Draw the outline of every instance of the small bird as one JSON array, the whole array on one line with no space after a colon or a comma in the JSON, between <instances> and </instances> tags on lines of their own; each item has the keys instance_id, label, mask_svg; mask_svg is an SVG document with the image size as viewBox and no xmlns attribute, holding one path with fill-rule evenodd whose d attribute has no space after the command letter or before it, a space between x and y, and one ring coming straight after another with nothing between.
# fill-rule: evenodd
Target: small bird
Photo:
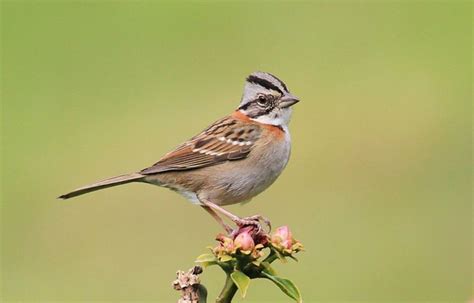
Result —
<instances>
[{"instance_id":1,"label":"small bird","mask_svg":"<svg viewBox=\"0 0 474 303\"><path fill-rule=\"evenodd\" d=\"M259 215L241 218L226 210L221 206L245 202L262 192L274 182L285 167L290 157L291 141L288 126L292 112L292 106L300 100L290 93L285 83L275 76L266 72L254 72L247 77L240 105L233 113L215 122L203 131L165 155L153 165L138 172L112 177L77 189L58 198L67 199L101 189L133 182L142 182L168 188L182 195L193 203L201 206L208 212L231 234L232 230L224 221L220 215L227 217L239 227L247 225L259 225L259 220L268 221Z\"/></svg>"}]
</instances>

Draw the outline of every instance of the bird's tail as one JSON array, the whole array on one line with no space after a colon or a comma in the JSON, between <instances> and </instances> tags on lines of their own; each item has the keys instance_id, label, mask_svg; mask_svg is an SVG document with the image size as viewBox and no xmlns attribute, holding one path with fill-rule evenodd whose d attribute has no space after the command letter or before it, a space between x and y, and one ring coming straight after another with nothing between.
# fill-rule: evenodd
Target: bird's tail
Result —
<instances>
[{"instance_id":1,"label":"bird's tail","mask_svg":"<svg viewBox=\"0 0 474 303\"><path fill-rule=\"evenodd\" d=\"M139 181L145 177L141 174L137 173L131 173L110 178L82 187L63 195L62 195L57 198L63 199L67 199L94 191L132 182Z\"/></svg>"}]
</instances>

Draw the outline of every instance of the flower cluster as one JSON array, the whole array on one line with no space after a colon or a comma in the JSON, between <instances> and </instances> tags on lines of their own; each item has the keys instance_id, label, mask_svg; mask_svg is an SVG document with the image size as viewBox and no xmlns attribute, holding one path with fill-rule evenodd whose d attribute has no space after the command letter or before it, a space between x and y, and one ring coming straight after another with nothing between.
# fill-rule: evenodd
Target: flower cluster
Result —
<instances>
[{"instance_id":1,"label":"flower cluster","mask_svg":"<svg viewBox=\"0 0 474 303\"><path fill-rule=\"evenodd\" d=\"M255 260L263 255L262 250L268 242L268 235L256 232L252 226L247 226L238 231L235 236L231 237L220 234L215 238L219 243L212 251L219 260L223 262L230 260L234 257L239 256L247 256L252 259Z\"/></svg>"},{"instance_id":2,"label":"flower cluster","mask_svg":"<svg viewBox=\"0 0 474 303\"><path fill-rule=\"evenodd\" d=\"M263 249L267 247L280 258L286 256L292 257L293 254L302 250L303 246L299 241L295 240L288 226L284 226L277 228L275 232L270 235L262 231L258 231L252 226L247 226L240 229L233 237L220 234L216 237L218 244L216 247L212 248L212 251L215 256L221 262L226 262L234 258L245 257L245 256L255 261L264 255Z\"/></svg>"},{"instance_id":3,"label":"flower cluster","mask_svg":"<svg viewBox=\"0 0 474 303\"><path fill-rule=\"evenodd\" d=\"M286 226L278 227L274 233L269 234L257 226L248 225L242 227L238 230L230 235L219 234L216 238L218 244L214 247L210 247L212 253L204 254L200 255L195 261L205 267L215 265L220 266L227 275L226 285L235 285L241 292L244 298L251 279L260 278L264 278L268 279L274 283L286 294L292 298L297 302L302 302L301 295L298 289L292 281L278 276L275 270L272 268L271 263L278 259L284 262L287 257L297 260L293 255L302 250L303 246L300 242L294 239L290 229ZM228 288L224 287L222 295L226 297Z\"/></svg>"}]
</instances>

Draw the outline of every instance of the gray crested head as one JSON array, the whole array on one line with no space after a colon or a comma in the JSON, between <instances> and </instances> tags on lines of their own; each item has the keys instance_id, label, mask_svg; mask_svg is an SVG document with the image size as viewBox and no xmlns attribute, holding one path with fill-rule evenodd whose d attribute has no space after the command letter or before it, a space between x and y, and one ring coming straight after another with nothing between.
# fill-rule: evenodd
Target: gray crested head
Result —
<instances>
[{"instance_id":1,"label":"gray crested head","mask_svg":"<svg viewBox=\"0 0 474 303\"><path fill-rule=\"evenodd\" d=\"M291 116L291 106L300 100L290 93L285 83L275 76L269 73L257 71L249 75L246 79L243 95L238 110L245 114L250 118L260 123L284 126L288 124Z\"/></svg>"}]
</instances>

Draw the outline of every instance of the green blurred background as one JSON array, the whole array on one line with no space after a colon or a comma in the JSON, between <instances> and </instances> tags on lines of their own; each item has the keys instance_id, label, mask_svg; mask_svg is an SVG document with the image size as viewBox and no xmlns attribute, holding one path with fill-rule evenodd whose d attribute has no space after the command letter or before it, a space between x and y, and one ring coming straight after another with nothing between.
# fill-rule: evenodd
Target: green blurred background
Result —
<instances>
[{"instance_id":1,"label":"green blurred background","mask_svg":"<svg viewBox=\"0 0 474 303\"><path fill-rule=\"evenodd\" d=\"M63 202L54 197L95 180L147 167L178 144L237 107L246 75L255 70L269 71L281 77L302 101L296 106L291 127L293 146L291 161L277 183L249 204L227 208L240 215L265 214L277 225L289 224L306 248L298 263L276 265L282 276L291 277L300 288L306 302L430 302L435 301L466 302L472 294L471 121L471 2L347 2L193 2L183 3L136 1L79 1L75 2L1 1L2 142L2 297L4 302L37 301L146 301L175 302L178 295L170 286L177 269L188 269L221 229L206 213L169 190L136 183ZM289 302L288 298L268 281L254 281L244 302ZM202 278L214 298L225 279L218 268L209 268Z\"/></svg>"}]
</instances>

